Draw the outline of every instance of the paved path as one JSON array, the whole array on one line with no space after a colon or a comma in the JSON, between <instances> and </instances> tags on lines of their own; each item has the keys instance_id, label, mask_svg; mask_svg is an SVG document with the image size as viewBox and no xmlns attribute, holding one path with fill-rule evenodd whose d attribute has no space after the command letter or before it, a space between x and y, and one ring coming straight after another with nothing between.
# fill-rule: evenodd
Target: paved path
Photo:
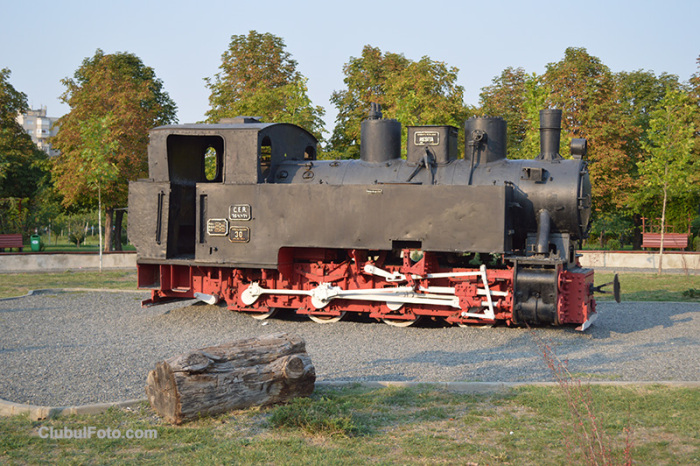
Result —
<instances>
[{"instance_id":1,"label":"paved path","mask_svg":"<svg viewBox=\"0 0 700 466\"><path fill-rule=\"evenodd\" d=\"M539 382L551 380L551 373L544 362L538 342L549 345L572 373L583 380L606 381L700 381L700 304L693 303L599 303L599 320L583 334L568 328L540 328L534 331L516 328L465 328L436 326L399 328L372 322L351 321L320 325L298 316L262 321L218 307L187 302L143 309L139 304L145 293L55 292L0 302L0 398L17 403L62 406L143 398L146 375L158 361L190 349L280 331L296 332L305 340L320 381L477 382Z\"/></svg>"}]
</instances>

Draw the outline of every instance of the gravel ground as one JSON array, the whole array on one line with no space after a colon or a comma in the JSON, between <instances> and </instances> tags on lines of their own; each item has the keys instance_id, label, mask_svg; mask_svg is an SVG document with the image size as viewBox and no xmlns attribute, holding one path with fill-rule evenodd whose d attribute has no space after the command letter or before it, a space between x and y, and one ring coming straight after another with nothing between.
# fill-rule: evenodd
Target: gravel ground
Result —
<instances>
[{"instance_id":1,"label":"gravel ground","mask_svg":"<svg viewBox=\"0 0 700 466\"><path fill-rule=\"evenodd\" d=\"M224 308L189 301L142 309L139 302L147 293L52 292L0 302L0 398L14 402L40 405L63 406L143 398L146 375L157 362L190 349L220 344L228 341L282 331L294 332L304 338L320 381L494 381L503 382L550 381L551 377L536 340L547 342L574 375L584 380L657 381L700 381L700 306L696 303L599 303L599 320L583 334L568 328L540 328L534 331L516 328L468 328L431 326L399 328L372 322L349 321L323 325L295 316L258 321L246 315L228 311Z\"/></svg>"}]
</instances>

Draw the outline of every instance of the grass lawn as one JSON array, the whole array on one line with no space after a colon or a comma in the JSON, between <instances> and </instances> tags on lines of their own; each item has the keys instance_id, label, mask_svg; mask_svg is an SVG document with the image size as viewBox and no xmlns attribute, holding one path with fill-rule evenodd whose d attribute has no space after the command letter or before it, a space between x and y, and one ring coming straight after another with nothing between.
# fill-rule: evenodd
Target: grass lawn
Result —
<instances>
[{"instance_id":1,"label":"grass lawn","mask_svg":"<svg viewBox=\"0 0 700 466\"><path fill-rule=\"evenodd\" d=\"M523 387L508 394L474 395L455 394L431 387L370 389L357 387L318 390L308 399L297 399L285 406L245 410L174 426L163 423L146 404L133 411L113 409L106 414L31 421L26 415L0 419L0 462L23 464L57 463L74 464L352 464L622 464L632 461L637 464L690 464L700 461L700 417L696 415L700 400L700 390L654 386L642 388L584 387L577 389L571 401L559 387ZM84 427L105 432L119 430L122 438L59 439L43 438L51 431L80 430ZM128 432L154 431L158 438L126 439ZM575 415L572 406L591 409L591 414Z\"/></svg>"},{"instance_id":2,"label":"grass lawn","mask_svg":"<svg viewBox=\"0 0 700 466\"><path fill-rule=\"evenodd\" d=\"M17 273L0 275L0 298L12 297L25 295L29 290L36 289L59 288L95 288L118 289L136 289L136 270L130 271L121 270L119 271L104 271L100 272L94 271L65 272L55 273Z\"/></svg>"},{"instance_id":3,"label":"grass lawn","mask_svg":"<svg viewBox=\"0 0 700 466\"><path fill-rule=\"evenodd\" d=\"M661 275L640 273L619 273L622 301L655 301L678 302L700 302L700 275L666 274ZM596 285L613 281L613 273L596 273L595 279ZM597 295L595 299L603 301L613 299L611 295ZM606 289L611 290L612 286Z\"/></svg>"},{"instance_id":4,"label":"grass lawn","mask_svg":"<svg viewBox=\"0 0 700 466\"><path fill-rule=\"evenodd\" d=\"M40 235L42 243L44 246L43 252L99 252L99 237L95 235L88 235L83 243L78 247L74 244L70 242L67 236L59 236L58 238L54 235L52 235L50 241L47 235ZM28 238L25 238L26 243L23 248L23 252L31 252L31 245ZM129 243L123 245L123 251L135 251L135 247ZM16 249L12 249L13 252L19 251Z\"/></svg>"}]
</instances>

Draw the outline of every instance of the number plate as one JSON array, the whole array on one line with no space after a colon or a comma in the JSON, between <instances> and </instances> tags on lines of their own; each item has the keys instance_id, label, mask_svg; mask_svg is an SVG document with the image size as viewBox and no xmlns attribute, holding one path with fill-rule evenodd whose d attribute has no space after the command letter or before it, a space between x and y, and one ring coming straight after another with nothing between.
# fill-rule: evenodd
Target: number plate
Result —
<instances>
[{"instance_id":1,"label":"number plate","mask_svg":"<svg viewBox=\"0 0 700 466\"><path fill-rule=\"evenodd\" d=\"M229 206L229 220L241 220L246 221L251 220L251 206L248 204L238 204Z\"/></svg>"},{"instance_id":2,"label":"number plate","mask_svg":"<svg viewBox=\"0 0 700 466\"><path fill-rule=\"evenodd\" d=\"M208 235L213 236L226 236L228 229L228 221L225 219L208 219L207 224L207 231Z\"/></svg>"},{"instance_id":3,"label":"number plate","mask_svg":"<svg viewBox=\"0 0 700 466\"><path fill-rule=\"evenodd\" d=\"M246 243L250 241L250 230L248 227L244 227L232 226L229 232L229 241L239 243Z\"/></svg>"},{"instance_id":4,"label":"number plate","mask_svg":"<svg viewBox=\"0 0 700 466\"><path fill-rule=\"evenodd\" d=\"M439 145L439 132L435 131L418 131L414 133L414 145L420 146L421 145Z\"/></svg>"}]
</instances>

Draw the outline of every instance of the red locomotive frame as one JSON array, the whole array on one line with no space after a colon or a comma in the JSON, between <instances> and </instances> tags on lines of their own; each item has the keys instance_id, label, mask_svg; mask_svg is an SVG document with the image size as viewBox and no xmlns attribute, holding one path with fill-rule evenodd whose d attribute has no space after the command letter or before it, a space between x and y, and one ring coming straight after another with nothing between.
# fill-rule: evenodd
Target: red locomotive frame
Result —
<instances>
[{"instance_id":1,"label":"red locomotive frame","mask_svg":"<svg viewBox=\"0 0 700 466\"><path fill-rule=\"evenodd\" d=\"M318 322L336 322L348 312L361 313L397 326L408 326L423 317L442 319L449 324L520 324L514 312L514 270L512 266L501 268L458 268L439 266L436 254L426 253L417 261L411 260L411 250L403 250L403 265L385 265L386 251L369 257L367 251L350 250L348 260L334 262L335 251L323 249L286 249L280 250L280 269L240 269L221 267L162 264L138 264L138 284L140 288L152 288L152 296L144 305L160 303L171 299L196 298L211 303L225 301L229 310L248 312L259 318L265 318L282 309L289 309L308 316ZM585 330L596 318L596 304L593 298L593 270L579 268L567 270L560 267L557 271L556 325L579 324L578 330Z\"/></svg>"}]
</instances>

